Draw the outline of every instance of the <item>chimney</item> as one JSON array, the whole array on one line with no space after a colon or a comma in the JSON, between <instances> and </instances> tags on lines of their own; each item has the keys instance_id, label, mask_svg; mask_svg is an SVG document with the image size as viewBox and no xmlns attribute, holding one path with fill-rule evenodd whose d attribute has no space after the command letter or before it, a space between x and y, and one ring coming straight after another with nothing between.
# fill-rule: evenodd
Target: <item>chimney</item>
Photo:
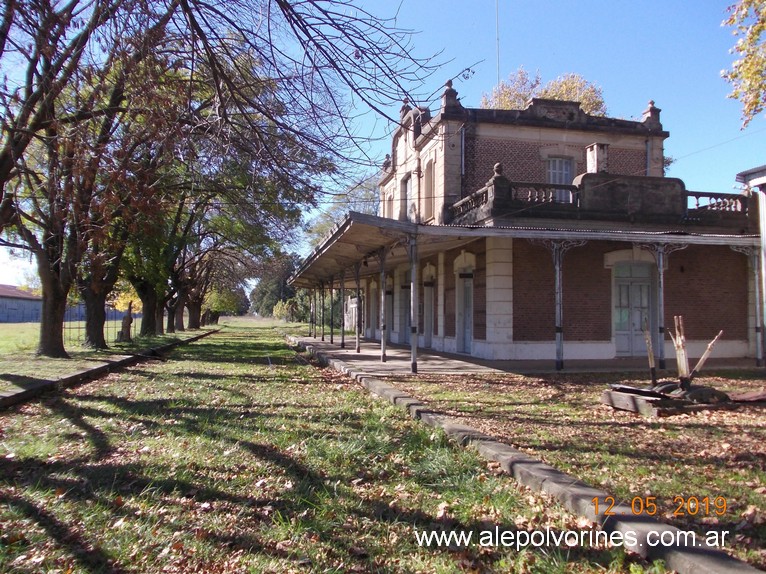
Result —
<instances>
[{"instance_id":1,"label":"chimney","mask_svg":"<svg viewBox=\"0 0 766 574\"><path fill-rule=\"evenodd\" d=\"M590 173L608 172L608 144L594 143L586 147L586 171Z\"/></svg>"}]
</instances>

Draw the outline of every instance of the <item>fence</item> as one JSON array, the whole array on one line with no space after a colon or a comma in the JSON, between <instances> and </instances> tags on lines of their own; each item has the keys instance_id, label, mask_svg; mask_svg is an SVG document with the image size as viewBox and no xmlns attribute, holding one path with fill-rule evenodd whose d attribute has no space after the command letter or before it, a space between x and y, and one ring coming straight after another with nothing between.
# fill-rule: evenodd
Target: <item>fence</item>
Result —
<instances>
[{"instance_id":1,"label":"fence","mask_svg":"<svg viewBox=\"0 0 766 574\"><path fill-rule=\"evenodd\" d=\"M64 341L65 345L81 345L85 340L85 308L83 304L68 307L65 314L64 331ZM125 313L107 305L106 310L106 321L104 327L104 336L107 344L115 342L118 333L122 327L122 319ZM131 329L131 337L137 337L140 320L140 314L134 314Z\"/></svg>"}]
</instances>

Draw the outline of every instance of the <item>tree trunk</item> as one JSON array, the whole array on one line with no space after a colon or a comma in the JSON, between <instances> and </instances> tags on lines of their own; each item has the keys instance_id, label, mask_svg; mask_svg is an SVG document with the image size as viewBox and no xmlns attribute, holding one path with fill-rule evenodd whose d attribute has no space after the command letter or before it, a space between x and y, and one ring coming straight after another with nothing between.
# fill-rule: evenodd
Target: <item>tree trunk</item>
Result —
<instances>
[{"instance_id":1,"label":"tree trunk","mask_svg":"<svg viewBox=\"0 0 766 574\"><path fill-rule=\"evenodd\" d=\"M167 316L166 325L165 329L166 333L175 333L176 329L175 318L178 305L177 301L173 302L168 302L166 306Z\"/></svg>"},{"instance_id":2,"label":"tree trunk","mask_svg":"<svg viewBox=\"0 0 766 574\"><path fill-rule=\"evenodd\" d=\"M42 293L42 309L40 327L40 337L37 351L38 355L56 358L70 358L64 347L63 335L64 321L66 309L68 290L62 289L57 280L51 273L41 273Z\"/></svg>"},{"instance_id":3,"label":"tree trunk","mask_svg":"<svg viewBox=\"0 0 766 574\"><path fill-rule=\"evenodd\" d=\"M185 331L184 322L184 306L182 303L176 306L174 315L175 325L175 330L179 332Z\"/></svg>"},{"instance_id":4,"label":"tree trunk","mask_svg":"<svg viewBox=\"0 0 766 574\"><path fill-rule=\"evenodd\" d=\"M195 329L199 329L201 326L202 303L195 300L188 300L187 303L187 308L189 313L188 322L188 326L189 330Z\"/></svg>"},{"instance_id":5,"label":"tree trunk","mask_svg":"<svg viewBox=\"0 0 766 574\"><path fill-rule=\"evenodd\" d=\"M142 315L140 332L140 336L152 336L157 334L157 325L156 320L158 300L157 294L154 286L147 282L136 280L131 282L142 303Z\"/></svg>"},{"instance_id":6,"label":"tree trunk","mask_svg":"<svg viewBox=\"0 0 766 574\"><path fill-rule=\"evenodd\" d=\"M164 318L164 305L158 303L155 308L155 322L156 328L155 335L164 335L164 326L163 322Z\"/></svg>"},{"instance_id":7,"label":"tree trunk","mask_svg":"<svg viewBox=\"0 0 766 574\"><path fill-rule=\"evenodd\" d=\"M89 287L81 287L80 292L84 299L86 311L85 340L84 344L86 346L98 349L107 349L108 347L104 334L104 328L106 320L106 292L97 292Z\"/></svg>"}]
</instances>

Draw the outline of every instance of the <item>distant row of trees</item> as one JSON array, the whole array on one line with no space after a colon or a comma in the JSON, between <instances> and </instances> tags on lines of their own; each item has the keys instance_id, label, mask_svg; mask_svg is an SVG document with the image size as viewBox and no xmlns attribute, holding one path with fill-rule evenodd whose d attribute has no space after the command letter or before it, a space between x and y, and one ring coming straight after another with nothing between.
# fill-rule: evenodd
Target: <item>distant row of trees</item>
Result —
<instances>
[{"instance_id":1,"label":"distant row of trees","mask_svg":"<svg viewBox=\"0 0 766 574\"><path fill-rule=\"evenodd\" d=\"M379 112L408 93L404 85L417 85L429 71L428 63L412 57L407 33L343 0L91 0L19 2L7 1L0 17L0 114L3 138L0 147L0 244L30 252L36 260L43 300L39 354L64 358L63 319L68 295L75 289L87 306L86 341L93 347L104 348L104 304L123 280L135 290L143 308L142 335L175 328L186 307L191 329L200 326L204 306L238 291L246 278L262 275L293 234L304 210L315 205L323 187L346 176L345 163L360 144L346 124L355 103ZM161 324L162 311L168 312L168 325Z\"/></svg>"}]
</instances>

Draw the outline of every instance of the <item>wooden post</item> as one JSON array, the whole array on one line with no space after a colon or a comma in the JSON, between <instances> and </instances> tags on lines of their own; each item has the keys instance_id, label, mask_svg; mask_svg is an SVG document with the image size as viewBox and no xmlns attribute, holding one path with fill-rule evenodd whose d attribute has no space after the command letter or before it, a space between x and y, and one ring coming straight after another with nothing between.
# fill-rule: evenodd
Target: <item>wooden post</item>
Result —
<instances>
[{"instance_id":1,"label":"wooden post","mask_svg":"<svg viewBox=\"0 0 766 574\"><path fill-rule=\"evenodd\" d=\"M683 316L674 316L675 328L675 336L671 331L669 334L674 345L677 361L678 372L681 388L685 390L689 390L690 384L688 358L686 350L686 344L684 331Z\"/></svg>"},{"instance_id":2,"label":"wooden post","mask_svg":"<svg viewBox=\"0 0 766 574\"><path fill-rule=\"evenodd\" d=\"M707 346L706 350L700 358L692 371L689 376L690 381L699 373L710 354L714 346L723 333L722 329L711 342Z\"/></svg>"},{"instance_id":3,"label":"wooden post","mask_svg":"<svg viewBox=\"0 0 766 574\"><path fill-rule=\"evenodd\" d=\"M644 323L644 336L646 344L649 364L650 368L650 374L652 385L656 385L657 381L657 375L655 365L654 355L652 341L649 326L648 318L645 318Z\"/></svg>"}]
</instances>

